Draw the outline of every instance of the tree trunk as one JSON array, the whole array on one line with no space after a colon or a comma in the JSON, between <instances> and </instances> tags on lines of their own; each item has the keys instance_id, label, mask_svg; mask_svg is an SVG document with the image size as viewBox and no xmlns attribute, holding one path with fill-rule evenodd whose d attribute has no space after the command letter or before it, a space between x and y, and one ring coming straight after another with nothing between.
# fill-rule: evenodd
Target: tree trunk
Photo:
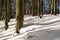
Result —
<instances>
[{"instance_id":1,"label":"tree trunk","mask_svg":"<svg viewBox=\"0 0 60 40\"><path fill-rule=\"evenodd\" d=\"M51 12L51 0L49 0L49 15Z\"/></svg>"},{"instance_id":2,"label":"tree trunk","mask_svg":"<svg viewBox=\"0 0 60 40\"><path fill-rule=\"evenodd\" d=\"M7 7L7 0L4 0L4 12L5 24L5 30L9 29L8 28L8 18Z\"/></svg>"},{"instance_id":3,"label":"tree trunk","mask_svg":"<svg viewBox=\"0 0 60 40\"><path fill-rule=\"evenodd\" d=\"M3 0L0 0L0 20L4 19L3 18Z\"/></svg>"},{"instance_id":4,"label":"tree trunk","mask_svg":"<svg viewBox=\"0 0 60 40\"><path fill-rule=\"evenodd\" d=\"M18 33L19 33L19 31L23 26L23 7L22 0L16 0L16 21L15 32Z\"/></svg>"},{"instance_id":5,"label":"tree trunk","mask_svg":"<svg viewBox=\"0 0 60 40\"><path fill-rule=\"evenodd\" d=\"M43 15L43 0L38 0L38 17L39 15L41 19Z\"/></svg>"},{"instance_id":6,"label":"tree trunk","mask_svg":"<svg viewBox=\"0 0 60 40\"><path fill-rule=\"evenodd\" d=\"M57 15L57 0L54 0L54 15Z\"/></svg>"},{"instance_id":7,"label":"tree trunk","mask_svg":"<svg viewBox=\"0 0 60 40\"><path fill-rule=\"evenodd\" d=\"M51 7L51 14L52 14L56 15L57 13L57 0L52 0Z\"/></svg>"},{"instance_id":8,"label":"tree trunk","mask_svg":"<svg viewBox=\"0 0 60 40\"><path fill-rule=\"evenodd\" d=\"M0 1L0 21L1 19L2 14L1 11L1 0Z\"/></svg>"},{"instance_id":9,"label":"tree trunk","mask_svg":"<svg viewBox=\"0 0 60 40\"><path fill-rule=\"evenodd\" d=\"M12 12L12 0L7 0L7 11L8 17L8 21L10 21L10 19Z\"/></svg>"},{"instance_id":10,"label":"tree trunk","mask_svg":"<svg viewBox=\"0 0 60 40\"><path fill-rule=\"evenodd\" d=\"M36 1L38 0L34 1L36 0L32 0L32 16L37 16L37 8Z\"/></svg>"},{"instance_id":11,"label":"tree trunk","mask_svg":"<svg viewBox=\"0 0 60 40\"><path fill-rule=\"evenodd\" d=\"M26 15L26 0L24 0L24 15Z\"/></svg>"}]
</instances>

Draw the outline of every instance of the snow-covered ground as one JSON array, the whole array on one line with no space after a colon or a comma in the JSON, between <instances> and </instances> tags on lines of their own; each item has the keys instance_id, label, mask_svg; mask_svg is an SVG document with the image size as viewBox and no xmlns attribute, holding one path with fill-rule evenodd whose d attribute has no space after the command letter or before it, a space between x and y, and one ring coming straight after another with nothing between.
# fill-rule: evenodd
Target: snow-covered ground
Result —
<instances>
[{"instance_id":1,"label":"snow-covered ground","mask_svg":"<svg viewBox=\"0 0 60 40\"><path fill-rule=\"evenodd\" d=\"M14 31L15 25L15 18L10 20L9 25L9 29L5 31L4 28L4 21L0 21L0 40L60 40L60 15L55 15L57 16L53 15L45 14L42 19L38 18L40 17L34 16L35 17L26 15L24 17L24 24L22 25L24 25L22 29L21 27L20 34L14 36L12 35Z\"/></svg>"}]
</instances>

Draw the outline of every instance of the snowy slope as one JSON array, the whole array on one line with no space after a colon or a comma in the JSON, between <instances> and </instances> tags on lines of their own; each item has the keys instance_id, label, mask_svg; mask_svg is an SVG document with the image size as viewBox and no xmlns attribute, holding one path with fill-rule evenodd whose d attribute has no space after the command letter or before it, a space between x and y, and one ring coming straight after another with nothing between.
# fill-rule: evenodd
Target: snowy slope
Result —
<instances>
[{"instance_id":1,"label":"snowy slope","mask_svg":"<svg viewBox=\"0 0 60 40\"><path fill-rule=\"evenodd\" d=\"M25 15L24 18L24 24L23 29L22 27L20 31L21 33L20 34L13 36L12 35L14 31L15 23L15 19L11 19L11 21L9 23L9 29L7 31L3 30L4 28L4 22L2 21L0 21L1 22L0 25L0 29L1 27L0 32L1 30L0 35L0 39L3 40L60 40L59 37L60 39L60 30L59 32L60 28L60 15L55 16L53 15L46 15L48 14L44 15L42 19L40 19L40 18L36 16L32 17L34 16L29 16ZM2 23L2 24L1 25L1 23Z\"/></svg>"}]
</instances>

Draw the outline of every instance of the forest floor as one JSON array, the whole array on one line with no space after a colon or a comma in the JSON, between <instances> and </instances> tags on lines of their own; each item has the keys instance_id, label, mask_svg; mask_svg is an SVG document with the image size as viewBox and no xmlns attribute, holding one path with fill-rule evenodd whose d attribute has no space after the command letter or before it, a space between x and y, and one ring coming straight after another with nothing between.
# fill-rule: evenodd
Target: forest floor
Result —
<instances>
[{"instance_id":1,"label":"forest floor","mask_svg":"<svg viewBox=\"0 0 60 40\"><path fill-rule=\"evenodd\" d=\"M15 28L15 18L10 20L9 24L8 22L9 26L8 30L4 30L4 24L5 26L4 21L0 21L0 40L60 40L60 13L59 15L55 15L45 14L41 20L38 16L36 16L32 17L34 16L25 15L24 18L24 24L22 25L24 25L22 29L21 27L20 34L14 35L13 37L13 33Z\"/></svg>"}]
</instances>

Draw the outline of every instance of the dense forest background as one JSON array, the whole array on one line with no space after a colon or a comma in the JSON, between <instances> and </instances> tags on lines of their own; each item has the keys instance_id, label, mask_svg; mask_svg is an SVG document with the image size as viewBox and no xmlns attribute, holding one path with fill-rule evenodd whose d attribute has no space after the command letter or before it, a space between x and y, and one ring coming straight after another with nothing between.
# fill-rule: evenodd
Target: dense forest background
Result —
<instances>
[{"instance_id":1,"label":"dense forest background","mask_svg":"<svg viewBox=\"0 0 60 40\"><path fill-rule=\"evenodd\" d=\"M32 0L24 0L23 5L24 3L24 14L31 14L32 12ZM43 0L43 13L48 13L49 15L50 8L51 0ZM12 16L15 17L16 11L15 12L16 8L16 1L14 0L12 0L11 4L12 6ZM4 8L2 8L4 4L1 3L3 3L2 0L0 2L1 6L0 4L0 14L2 17L1 16L0 19L4 19L2 18L4 16L2 16L3 12L2 14L3 9ZM59 11L60 14L60 0L58 0L56 1L57 5L58 6L56 6L58 11ZM34 4L35 14L37 10L36 11L37 7L37 0L34 1ZM27 11L26 12L26 10L27 10Z\"/></svg>"},{"instance_id":2,"label":"dense forest background","mask_svg":"<svg viewBox=\"0 0 60 40\"><path fill-rule=\"evenodd\" d=\"M50 4L51 0L43 0L43 8L44 12L50 11L49 10L50 6L49 8L49 2ZM16 5L15 4L15 0L13 0L12 3L12 11L14 14L15 11L16 6L15 8ZM57 10L58 8L60 12L60 4L59 0L57 0ZM33 0L29 0L30 4L32 1ZM24 3L27 4L28 4L28 2ZM36 0L35 3L37 2ZM26 1L27 1L28 0L26 0Z\"/></svg>"}]
</instances>

